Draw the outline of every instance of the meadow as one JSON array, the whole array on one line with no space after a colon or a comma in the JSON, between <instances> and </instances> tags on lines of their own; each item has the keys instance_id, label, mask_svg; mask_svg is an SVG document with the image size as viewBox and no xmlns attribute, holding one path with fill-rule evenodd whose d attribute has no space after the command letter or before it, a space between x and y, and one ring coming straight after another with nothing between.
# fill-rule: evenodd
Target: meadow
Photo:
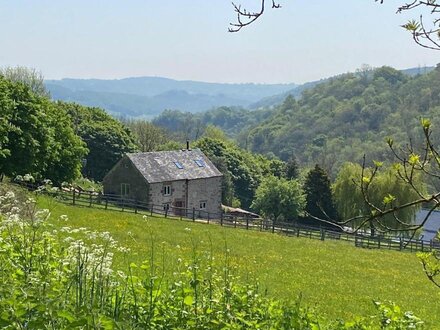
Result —
<instances>
[{"instance_id":1,"label":"meadow","mask_svg":"<svg viewBox=\"0 0 440 330\"><path fill-rule=\"evenodd\" d=\"M410 310L425 321L428 329L440 328L440 290L436 289L426 278L416 254L383 250L370 250L358 248L344 242L332 241L318 241L302 238L290 237L176 220L111 211L65 205L50 198L41 196L37 201L39 207L50 209L52 216L50 221L57 227L69 226L75 228L83 227L98 231L108 231L121 245L130 248L130 253L116 253L114 266L119 269L128 269L131 263L139 265L153 257L167 278L180 265L206 253L212 256L214 265L221 267L227 264L245 283L258 281L262 290L272 297L289 301L296 301L300 295L304 304L312 308L325 319L334 320L339 318L350 319L358 315L365 316L375 314L374 301L393 301L404 310ZM67 215L67 222L57 220L62 215Z\"/></svg>"}]
</instances>

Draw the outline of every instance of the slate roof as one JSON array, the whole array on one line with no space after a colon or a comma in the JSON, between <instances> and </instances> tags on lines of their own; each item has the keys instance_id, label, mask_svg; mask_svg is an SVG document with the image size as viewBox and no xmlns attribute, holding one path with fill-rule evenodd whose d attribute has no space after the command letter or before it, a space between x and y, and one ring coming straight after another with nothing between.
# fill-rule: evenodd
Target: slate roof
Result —
<instances>
[{"instance_id":1,"label":"slate roof","mask_svg":"<svg viewBox=\"0 0 440 330\"><path fill-rule=\"evenodd\" d=\"M149 183L167 182L187 179L190 180L205 178L218 177L223 175L199 149L193 149L191 150L165 151L155 152L133 153L127 153L126 155ZM199 166L196 161L203 166Z\"/></svg>"}]
</instances>

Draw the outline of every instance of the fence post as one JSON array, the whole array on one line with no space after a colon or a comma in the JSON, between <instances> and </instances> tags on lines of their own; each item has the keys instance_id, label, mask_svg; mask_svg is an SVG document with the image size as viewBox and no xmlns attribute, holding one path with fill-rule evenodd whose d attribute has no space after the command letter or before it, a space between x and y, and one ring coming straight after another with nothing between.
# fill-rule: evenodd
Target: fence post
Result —
<instances>
[{"instance_id":1,"label":"fence post","mask_svg":"<svg viewBox=\"0 0 440 330\"><path fill-rule=\"evenodd\" d=\"M139 213L138 212L138 203L136 199L135 198L134 204L135 202L135 214Z\"/></svg>"},{"instance_id":2,"label":"fence post","mask_svg":"<svg viewBox=\"0 0 440 330\"><path fill-rule=\"evenodd\" d=\"M89 207L93 206L92 205L92 192L89 192Z\"/></svg>"},{"instance_id":3,"label":"fence post","mask_svg":"<svg viewBox=\"0 0 440 330\"><path fill-rule=\"evenodd\" d=\"M75 204L75 189L73 188L72 192L73 190L73 198L72 201L74 206Z\"/></svg>"},{"instance_id":4,"label":"fence post","mask_svg":"<svg viewBox=\"0 0 440 330\"><path fill-rule=\"evenodd\" d=\"M193 207L192 214L192 219L194 223L195 220L195 207Z\"/></svg>"},{"instance_id":5,"label":"fence post","mask_svg":"<svg viewBox=\"0 0 440 330\"><path fill-rule=\"evenodd\" d=\"M168 214L168 207L165 207L165 218L167 218Z\"/></svg>"},{"instance_id":6,"label":"fence post","mask_svg":"<svg viewBox=\"0 0 440 330\"><path fill-rule=\"evenodd\" d=\"M321 227L321 240L324 241L325 239L325 229L324 231Z\"/></svg>"},{"instance_id":7,"label":"fence post","mask_svg":"<svg viewBox=\"0 0 440 330\"><path fill-rule=\"evenodd\" d=\"M221 226L223 226L223 220L224 216L222 211L221 213L221 217L220 222Z\"/></svg>"},{"instance_id":8,"label":"fence post","mask_svg":"<svg viewBox=\"0 0 440 330\"><path fill-rule=\"evenodd\" d=\"M122 212L124 212L124 208L125 204L124 198L121 198L121 208Z\"/></svg>"},{"instance_id":9,"label":"fence post","mask_svg":"<svg viewBox=\"0 0 440 330\"><path fill-rule=\"evenodd\" d=\"M208 211L208 217L207 222L209 225L210 221L210 214Z\"/></svg>"},{"instance_id":10,"label":"fence post","mask_svg":"<svg viewBox=\"0 0 440 330\"><path fill-rule=\"evenodd\" d=\"M249 217L250 216L246 215L246 228L248 231L249 227Z\"/></svg>"},{"instance_id":11,"label":"fence post","mask_svg":"<svg viewBox=\"0 0 440 330\"><path fill-rule=\"evenodd\" d=\"M234 228L238 227L237 226L237 217L234 217Z\"/></svg>"},{"instance_id":12,"label":"fence post","mask_svg":"<svg viewBox=\"0 0 440 330\"><path fill-rule=\"evenodd\" d=\"M150 217L151 215L152 217L153 213L154 204L151 204L150 213Z\"/></svg>"},{"instance_id":13,"label":"fence post","mask_svg":"<svg viewBox=\"0 0 440 330\"><path fill-rule=\"evenodd\" d=\"M400 237L399 240L399 248L401 251L403 246L402 241L402 237Z\"/></svg>"},{"instance_id":14,"label":"fence post","mask_svg":"<svg viewBox=\"0 0 440 330\"><path fill-rule=\"evenodd\" d=\"M274 233L275 229L275 220L273 220L272 223L272 233Z\"/></svg>"}]
</instances>

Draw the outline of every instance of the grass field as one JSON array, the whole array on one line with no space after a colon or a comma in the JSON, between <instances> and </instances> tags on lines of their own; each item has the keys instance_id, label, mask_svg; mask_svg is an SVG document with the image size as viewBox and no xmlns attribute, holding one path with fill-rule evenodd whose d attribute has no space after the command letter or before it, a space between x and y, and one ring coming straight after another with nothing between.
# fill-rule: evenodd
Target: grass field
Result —
<instances>
[{"instance_id":1,"label":"grass field","mask_svg":"<svg viewBox=\"0 0 440 330\"><path fill-rule=\"evenodd\" d=\"M165 272L172 272L176 267L179 259L190 260L195 252L200 254L206 251L212 251L218 265L224 264L226 250L229 249L231 264L236 267L243 281L253 281L257 278L269 295L288 300L293 300L301 293L305 304L313 308L326 319L350 318L356 315L371 315L375 313L372 300L393 301L405 310L410 310L426 321L429 329L440 329L440 290L436 289L427 279L415 254L383 250L369 250L357 248L347 243L335 241L319 241L302 238L285 237L268 233L262 233L155 217L144 219L139 215L81 207L67 206L46 197L40 197L38 201L40 207L49 208L52 213L52 222L58 226L85 227L90 229L109 232L122 245L131 248L129 255L116 255L115 263L118 268L125 269L131 261L139 264L154 253L154 259L165 265ZM61 215L68 215L69 221L60 223L56 220Z\"/></svg>"}]
</instances>

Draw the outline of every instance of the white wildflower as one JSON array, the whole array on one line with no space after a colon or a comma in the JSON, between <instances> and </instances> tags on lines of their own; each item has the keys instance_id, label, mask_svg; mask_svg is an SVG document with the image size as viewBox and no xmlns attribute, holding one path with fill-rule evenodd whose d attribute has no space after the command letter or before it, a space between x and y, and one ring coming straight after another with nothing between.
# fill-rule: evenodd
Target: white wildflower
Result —
<instances>
[{"instance_id":1,"label":"white wildflower","mask_svg":"<svg viewBox=\"0 0 440 330\"><path fill-rule=\"evenodd\" d=\"M68 221L68 216L66 215L61 215L59 218L60 221Z\"/></svg>"}]
</instances>

